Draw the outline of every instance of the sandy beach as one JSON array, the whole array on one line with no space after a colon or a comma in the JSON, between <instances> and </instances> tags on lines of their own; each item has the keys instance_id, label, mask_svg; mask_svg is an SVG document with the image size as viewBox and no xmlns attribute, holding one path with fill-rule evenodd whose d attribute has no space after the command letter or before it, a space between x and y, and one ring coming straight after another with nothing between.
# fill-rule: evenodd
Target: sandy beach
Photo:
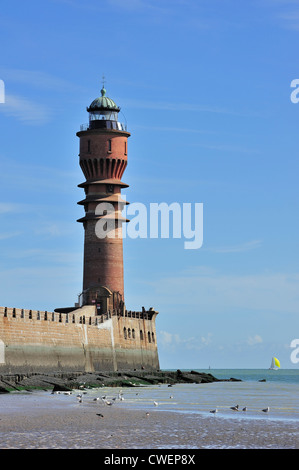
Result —
<instances>
[{"instance_id":1,"label":"sandy beach","mask_svg":"<svg viewBox=\"0 0 299 470\"><path fill-rule=\"evenodd\" d=\"M21 402L19 407L2 409L0 416L0 449L294 449L299 448L299 434L297 422L284 422L274 421L267 417L257 420L250 419L241 421L233 417L229 419L216 415L208 414L204 416L161 411L155 408L149 410L148 417L145 410L128 409L118 404L112 406L96 403L76 403L70 406L64 406L62 401L57 400L57 406L48 406L46 401L36 399L25 409Z\"/></svg>"}]
</instances>

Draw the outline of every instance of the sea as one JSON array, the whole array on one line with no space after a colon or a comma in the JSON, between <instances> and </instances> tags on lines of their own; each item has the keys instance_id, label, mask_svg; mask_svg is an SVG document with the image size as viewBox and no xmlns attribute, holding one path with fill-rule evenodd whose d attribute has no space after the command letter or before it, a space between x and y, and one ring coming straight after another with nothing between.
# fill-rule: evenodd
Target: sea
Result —
<instances>
[{"instance_id":1,"label":"sea","mask_svg":"<svg viewBox=\"0 0 299 470\"><path fill-rule=\"evenodd\" d=\"M266 419L282 421L299 421L299 369L281 369L277 370L263 369L194 369L195 371L209 373L222 381L199 384L194 383L174 384L162 384L126 387L121 389L117 387L102 387L98 389L88 389L88 396L91 400L96 397L106 396L109 400L114 399L118 401L118 395L120 391L123 398L121 405L126 408L149 410L156 406L161 411L168 411L176 413L190 413L204 415L217 408L217 416L230 419L231 418L243 420L254 419L264 419L266 414L263 410L269 407ZM31 406L37 398L44 401L50 407L56 405L50 398L51 392L43 391L29 392L17 392L0 395L0 410L16 410L21 407ZM231 407L238 405L239 413L233 413ZM229 379L237 379L238 381L226 381ZM246 407L246 412L242 410Z\"/></svg>"},{"instance_id":2,"label":"sea","mask_svg":"<svg viewBox=\"0 0 299 470\"><path fill-rule=\"evenodd\" d=\"M295 369L284 370L256 369L201 369L197 372L211 373L216 378L224 381L201 384L176 384L170 387L166 384L130 388L123 391L127 407L147 409L156 402L159 410L170 411L178 413L191 413L205 415L214 409L218 410L218 415L229 419L233 417L239 419L265 419L264 409L270 408L267 416L269 420L290 421L299 421L299 370ZM231 408L239 404L239 413L232 412ZM230 378L241 381L225 381ZM242 411L246 406L246 411Z\"/></svg>"}]
</instances>

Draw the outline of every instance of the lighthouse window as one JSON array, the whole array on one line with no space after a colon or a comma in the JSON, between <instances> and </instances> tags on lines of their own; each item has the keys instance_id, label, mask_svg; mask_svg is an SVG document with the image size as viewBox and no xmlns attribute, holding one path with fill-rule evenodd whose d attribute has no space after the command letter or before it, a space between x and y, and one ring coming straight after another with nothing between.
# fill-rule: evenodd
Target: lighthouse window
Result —
<instances>
[{"instance_id":1,"label":"lighthouse window","mask_svg":"<svg viewBox=\"0 0 299 470\"><path fill-rule=\"evenodd\" d=\"M125 149L124 150L124 154L127 155L127 143L125 140L124 145Z\"/></svg>"},{"instance_id":2,"label":"lighthouse window","mask_svg":"<svg viewBox=\"0 0 299 470\"><path fill-rule=\"evenodd\" d=\"M91 150L90 145L90 140L88 140L88 153L90 153L90 148Z\"/></svg>"},{"instance_id":3,"label":"lighthouse window","mask_svg":"<svg viewBox=\"0 0 299 470\"><path fill-rule=\"evenodd\" d=\"M108 141L108 151L111 152L112 148L112 141L110 138Z\"/></svg>"}]
</instances>

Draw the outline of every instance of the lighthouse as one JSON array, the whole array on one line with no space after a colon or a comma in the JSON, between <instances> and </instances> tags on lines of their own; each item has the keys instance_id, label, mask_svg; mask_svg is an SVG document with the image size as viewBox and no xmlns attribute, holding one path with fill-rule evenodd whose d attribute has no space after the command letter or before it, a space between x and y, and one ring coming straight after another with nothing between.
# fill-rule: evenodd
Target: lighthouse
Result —
<instances>
[{"instance_id":1,"label":"lighthouse","mask_svg":"<svg viewBox=\"0 0 299 470\"><path fill-rule=\"evenodd\" d=\"M79 301L81 306L96 304L98 314L124 307L124 280L122 224L128 222L122 215L122 209L127 202L122 198L121 191L129 186L121 180L127 165L128 143L129 134L125 124L119 121L119 115L120 109L114 101L106 95L106 90L103 83L100 96L93 100L87 109L89 120L88 124L82 125L76 135L79 137L79 164L86 180L77 186L84 189L85 197L77 203L84 208L85 215L77 221L83 224L84 234L83 288Z\"/></svg>"},{"instance_id":2,"label":"lighthouse","mask_svg":"<svg viewBox=\"0 0 299 470\"><path fill-rule=\"evenodd\" d=\"M123 241L122 232L123 224L129 221L121 214L127 202L120 192L129 186L121 180L127 165L128 141L129 134L125 125L118 118L120 109L113 100L106 96L104 84L100 96L91 102L87 109L89 116L89 124L82 125L77 135L79 139L79 163L85 179L78 185L86 194L78 203L84 210L83 216L78 220L83 226L84 238L83 288L78 301L73 306L57 308L52 312L17 308L0 307L0 370L8 373L33 372L81 371L92 373L103 371L159 370L159 362L155 321L159 312L150 307L135 311L127 310L124 297Z\"/></svg>"}]
</instances>

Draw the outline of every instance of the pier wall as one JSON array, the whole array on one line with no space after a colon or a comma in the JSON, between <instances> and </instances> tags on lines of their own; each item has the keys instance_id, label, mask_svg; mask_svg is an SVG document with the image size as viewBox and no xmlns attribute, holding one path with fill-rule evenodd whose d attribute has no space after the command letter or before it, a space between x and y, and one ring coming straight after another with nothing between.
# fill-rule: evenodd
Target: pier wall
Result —
<instances>
[{"instance_id":1,"label":"pier wall","mask_svg":"<svg viewBox=\"0 0 299 470\"><path fill-rule=\"evenodd\" d=\"M159 370L159 364L156 338L155 319L158 312L152 311L132 312L124 310L120 312L115 312L97 316L95 306L85 306L67 314L61 313L15 308L0 307L0 373L16 373L68 371L117 371L132 369Z\"/></svg>"}]
</instances>

